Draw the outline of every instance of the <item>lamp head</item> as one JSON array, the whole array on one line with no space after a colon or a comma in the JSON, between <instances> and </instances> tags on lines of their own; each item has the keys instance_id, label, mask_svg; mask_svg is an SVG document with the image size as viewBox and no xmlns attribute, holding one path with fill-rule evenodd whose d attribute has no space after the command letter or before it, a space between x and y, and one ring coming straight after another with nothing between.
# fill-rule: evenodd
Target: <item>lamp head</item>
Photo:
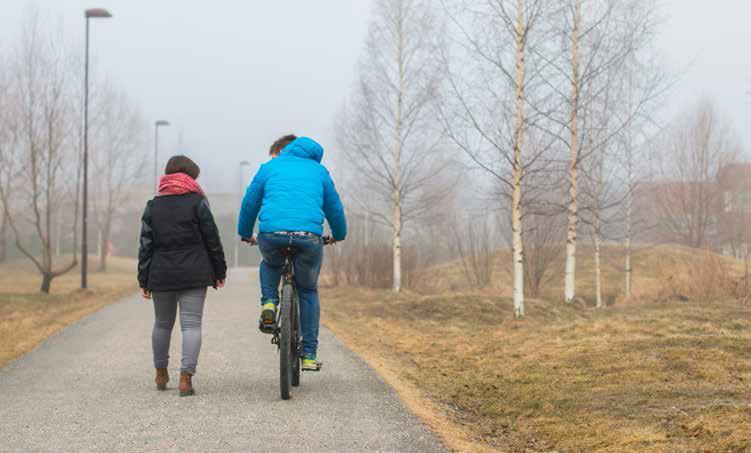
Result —
<instances>
[{"instance_id":1,"label":"lamp head","mask_svg":"<svg viewBox=\"0 0 751 453\"><path fill-rule=\"evenodd\" d=\"M89 9L85 11L85 17L88 18L109 18L113 16L105 9L97 8L93 9Z\"/></svg>"}]
</instances>

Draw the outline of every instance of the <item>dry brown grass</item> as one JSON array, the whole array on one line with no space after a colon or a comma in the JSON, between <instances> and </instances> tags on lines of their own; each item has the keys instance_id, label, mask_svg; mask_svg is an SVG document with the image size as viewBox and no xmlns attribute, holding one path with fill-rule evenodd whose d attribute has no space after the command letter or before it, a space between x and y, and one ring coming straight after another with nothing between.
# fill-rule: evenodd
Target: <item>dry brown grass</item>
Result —
<instances>
[{"instance_id":1,"label":"dry brown grass","mask_svg":"<svg viewBox=\"0 0 751 453\"><path fill-rule=\"evenodd\" d=\"M31 350L47 338L72 323L129 293L138 290L135 278L135 261L130 259L114 258L110 260L108 273L91 273L89 280L89 291L80 291L80 273L75 270L54 280L51 293L46 295L39 292L40 277L29 263L22 261L5 264L0 269L0 368L17 357Z\"/></svg>"},{"instance_id":2,"label":"dry brown grass","mask_svg":"<svg viewBox=\"0 0 751 453\"><path fill-rule=\"evenodd\" d=\"M339 288L323 292L324 320L336 333L393 382L402 383L409 393L425 397L440 413L426 420L439 432L447 432L440 419L449 420L454 427L443 437L458 450L466 450L466 436L480 448L508 451L567 449L578 451L751 451L751 308L736 304L671 302L621 306L601 310L577 308L559 303L529 301L527 320L513 320L511 303L507 298L477 295L422 296L412 293L396 297L386 291Z\"/></svg>"},{"instance_id":3,"label":"dry brown grass","mask_svg":"<svg viewBox=\"0 0 751 453\"><path fill-rule=\"evenodd\" d=\"M655 246L643 246L635 249L632 254L632 280L633 293L632 302L663 300L670 298L686 298L700 300L722 300L743 274L744 269L741 261L700 250L676 246L659 245ZM448 263L421 271L412 278L414 290L424 294L442 294L448 292L477 292L466 280L458 263ZM624 267L624 249L617 245L604 245L602 249L603 297L611 305L621 298L625 284ZM591 303L594 299L594 258L591 246L583 244L578 247L577 260L577 296ZM498 252L494 261L493 283L487 292L496 295L511 296L510 253L506 250ZM548 300L558 300L563 298L563 275L564 263L562 257L548 269L539 297Z\"/></svg>"}]
</instances>

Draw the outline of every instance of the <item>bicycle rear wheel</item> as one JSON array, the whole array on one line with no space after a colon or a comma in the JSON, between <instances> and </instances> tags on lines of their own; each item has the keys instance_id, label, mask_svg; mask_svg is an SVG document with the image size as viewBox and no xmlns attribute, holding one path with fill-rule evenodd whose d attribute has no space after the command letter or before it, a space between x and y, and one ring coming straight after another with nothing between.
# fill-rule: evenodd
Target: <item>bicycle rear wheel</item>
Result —
<instances>
[{"instance_id":1,"label":"bicycle rear wheel","mask_svg":"<svg viewBox=\"0 0 751 453\"><path fill-rule=\"evenodd\" d=\"M295 354L293 350L294 341L293 336L293 289L291 284L285 283L282 289L280 308L281 309L279 322L280 326L279 339L280 367L280 389L281 397L284 401L290 398L289 390L292 383L293 373L292 367L295 359Z\"/></svg>"},{"instance_id":2,"label":"bicycle rear wheel","mask_svg":"<svg viewBox=\"0 0 751 453\"><path fill-rule=\"evenodd\" d=\"M292 297L292 308L291 312L292 316L292 340L293 338L292 347L292 361L291 365L292 369L292 375L291 384L296 387L300 385L300 373L301 369L300 356L301 340L299 314L299 300L297 295L295 292Z\"/></svg>"}]
</instances>

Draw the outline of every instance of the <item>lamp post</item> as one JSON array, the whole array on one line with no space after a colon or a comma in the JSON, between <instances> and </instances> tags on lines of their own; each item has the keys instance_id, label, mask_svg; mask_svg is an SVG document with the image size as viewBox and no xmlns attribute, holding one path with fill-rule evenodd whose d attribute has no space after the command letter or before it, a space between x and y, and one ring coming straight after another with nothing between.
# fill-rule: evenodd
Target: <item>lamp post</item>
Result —
<instances>
[{"instance_id":1,"label":"lamp post","mask_svg":"<svg viewBox=\"0 0 751 453\"><path fill-rule=\"evenodd\" d=\"M241 161L238 168L239 170L239 185L241 189L240 192L240 202L242 202L242 191L244 188L243 172L243 168L251 164L247 161ZM239 249L240 241L235 239L234 244L234 268L239 268L239 255L240 247ZM239 221L239 210L236 210L235 225L235 229Z\"/></svg>"},{"instance_id":2,"label":"lamp post","mask_svg":"<svg viewBox=\"0 0 751 453\"><path fill-rule=\"evenodd\" d=\"M95 18L108 18L113 17L106 9L89 9L85 11L85 75L84 98L84 122L83 153L83 191L82 196L83 200L82 215L81 272L81 288L86 290L87 286L88 254L88 222L88 132L88 109L89 103L88 99L89 85L89 39L90 19Z\"/></svg>"},{"instance_id":3,"label":"lamp post","mask_svg":"<svg viewBox=\"0 0 751 453\"><path fill-rule=\"evenodd\" d=\"M159 128L163 126L168 126L171 124L167 121L163 120L159 120L155 122L155 142L154 165L154 187L156 192L158 192L158 156L159 134Z\"/></svg>"}]
</instances>

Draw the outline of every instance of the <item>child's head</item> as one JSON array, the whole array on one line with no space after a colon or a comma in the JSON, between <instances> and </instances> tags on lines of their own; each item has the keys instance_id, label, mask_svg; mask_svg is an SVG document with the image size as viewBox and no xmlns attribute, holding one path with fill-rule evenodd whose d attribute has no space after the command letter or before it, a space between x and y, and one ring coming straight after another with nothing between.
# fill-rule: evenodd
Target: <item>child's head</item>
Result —
<instances>
[{"instance_id":1,"label":"child's head","mask_svg":"<svg viewBox=\"0 0 751 453\"><path fill-rule=\"evenodd\" d=\"M168 175L178 173L182 173L186 174L192 178L197 179L200 173L200 168L196 163L186 156L182 155L177 155L170 158L165 169L165 174Z\"/></svg>"},{"instance_id":2,"label":"child's head","mask_svg":"<svg viewBox=\"0 0 751 453\"><path fill-rule=\"evenodd\" d=\"M278 157L279 155L286 146L292 142L297 139L297 136L293 134L289 134L282 137L275 141L271 146L269 150L269 155L273 158Z\"/></svg>"}]
</instances>

